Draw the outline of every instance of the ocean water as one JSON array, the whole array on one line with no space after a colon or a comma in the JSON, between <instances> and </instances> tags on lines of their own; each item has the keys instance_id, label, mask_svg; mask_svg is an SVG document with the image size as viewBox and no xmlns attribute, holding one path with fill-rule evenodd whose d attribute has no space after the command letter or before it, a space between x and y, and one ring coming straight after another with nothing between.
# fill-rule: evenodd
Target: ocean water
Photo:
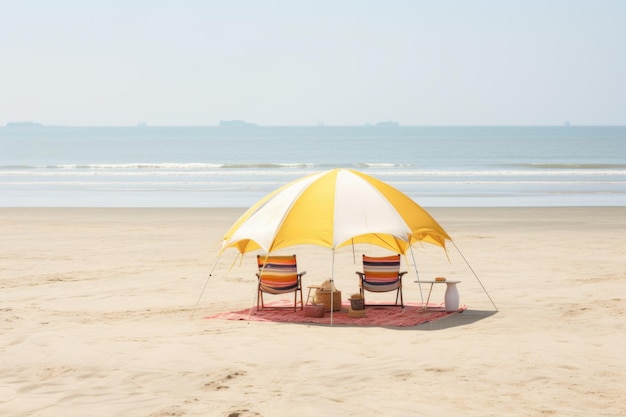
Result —
<instances>
[{"instance_id":1,"label":"ocean water","mask_svg":"<svg viewBox=\"0 0 626 417\"><path fill-rule=\"evenodd\" d=\"M0 128L0 207L248 207L273 189L304 175L338 167L356 169L385 181L407 194L423 207L592 206L626 206L626 127L377 127L373 126L349 127L61 127L12 126Z\"/></svg>"}]
</instances>

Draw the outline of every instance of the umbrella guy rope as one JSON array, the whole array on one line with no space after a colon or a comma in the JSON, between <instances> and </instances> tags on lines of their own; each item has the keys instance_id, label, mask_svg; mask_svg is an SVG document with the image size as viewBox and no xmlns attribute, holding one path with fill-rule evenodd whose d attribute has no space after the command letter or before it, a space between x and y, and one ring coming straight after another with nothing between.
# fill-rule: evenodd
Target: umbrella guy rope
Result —
<instances>
[{"instance_id":1,"label":"umbrella guy rope","mask_svg":"<svg viewBox=\"0 0 626 417\"><path fill-rule=\"evenodd\" d=\"M191 313L190 318L194 318L193 317L201 299L207 286L209 281L212 276L213 272L216 267L217 263L217 260L213 265L209 274L206 280L199 296Z\"/></svg>"},{"instance_id":2,"label":"umbrella guy rope","mask_svg":"<svg viewBox=\"0 0 626 417\"><path fill-rule=\"evenodd\" d=\"M489 294L481 281L478 276L469 263L458 247L452 239L451 242L454 246L476 279L479 283L485 293L496 310L496 311L500 311L496 305Z\"/></svg>"},{"instance_id":3,"label":"umbrella guy rope","mask_svg":"<svg viewBox=\"0 0 626 417\"><path fill-rule=\"evenodd\" d=\"M207 286L210 279L213 275L213 273L221 257L222 256L218 255L215 262L214 262L212 267L196 302L190 316L190 320L193 317L201 299L205 291ZM230 272L234 266L235 263L237 259L237 257L236 256L230 267L228 272Z\"/></svg>"},{"instance_id":4,"label":"umbrella guy rope","mask_svg":"<svg viewBox=\"0 0 626 417\"><path fill-rule=\"evenodd\" d=\"M222 251L220 250L217 255L212 267L196 302L190 316L190 320L193 317L201 299L205 291L209 281L212 276L215 269L221 257ZM236 259L236 257L232 264L229 270L229 272L231 271L235 263Z\"/></svg>"}]
</instances>

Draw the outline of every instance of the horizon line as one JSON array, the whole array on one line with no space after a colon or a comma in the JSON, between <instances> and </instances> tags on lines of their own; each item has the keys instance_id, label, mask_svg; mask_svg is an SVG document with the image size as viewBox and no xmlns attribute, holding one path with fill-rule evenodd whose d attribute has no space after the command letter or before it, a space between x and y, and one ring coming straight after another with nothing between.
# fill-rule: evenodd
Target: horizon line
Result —
<instances>
[{"instance_id":1,"label":"horizon line","mask_svg":"<svg viewBox=\"0 0 626 417\"><path fill-rule=\"evenodd\" d=\"M468 125L464 124L452 125L425 124L419 125L408 125L396 124L392 125L382 124L369 124L339 125L316 124L310 125L265 125L250 123L244 124L222 125L155 125L149 125L144 123L131 125L84 125L44 124L32 122L9 122L1 128L135 128L139 129L148 128L210 128L233 129L277 128L362 128L385 129L412 128L490 128L513 127L527 128L540 127L561 127L565 128L586 127L626 127L626 124L492 124L486 124Z\"/></svg>"}]
</instances>

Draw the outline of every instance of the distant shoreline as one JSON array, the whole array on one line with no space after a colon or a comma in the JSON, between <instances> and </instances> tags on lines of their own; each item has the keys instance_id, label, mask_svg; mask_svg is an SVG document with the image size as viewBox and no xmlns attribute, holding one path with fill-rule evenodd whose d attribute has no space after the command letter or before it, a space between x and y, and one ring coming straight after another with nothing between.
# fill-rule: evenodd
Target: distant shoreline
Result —
<instances>
[{"instance_id":1,"label":"distant shoreline","mask_svg":"<svg viewBox=\"0 0 626 417\"><path fill-rule=\"evenodd\" d=\"M39 123L33 122L10 122L6 124L6 127L10 128L15 127L44 127L44 125Z\"/></svg>"}]
</instances>

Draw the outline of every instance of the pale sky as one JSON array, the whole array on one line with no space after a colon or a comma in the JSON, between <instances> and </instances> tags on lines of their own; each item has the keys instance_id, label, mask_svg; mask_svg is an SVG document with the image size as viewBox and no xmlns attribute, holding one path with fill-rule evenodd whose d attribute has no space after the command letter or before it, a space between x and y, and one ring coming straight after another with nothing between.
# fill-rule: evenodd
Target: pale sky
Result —
<instances>
[{"instance_id":1,"label":"pale sky","mask_svg":"<svg viewBox=\"0 0 626 417\"><path fill-rule=\"evenodd\" d=\"M124 126L145 122L149 125L216 125L221 120L242 120L262 125L354 125L394 120L402 125L561 125L567 121L574 125L626 125L626 1L612 0L249 0L0 0L0 127L8 122L31 121L52 125Z\"/></svg>"}]
</instances>

